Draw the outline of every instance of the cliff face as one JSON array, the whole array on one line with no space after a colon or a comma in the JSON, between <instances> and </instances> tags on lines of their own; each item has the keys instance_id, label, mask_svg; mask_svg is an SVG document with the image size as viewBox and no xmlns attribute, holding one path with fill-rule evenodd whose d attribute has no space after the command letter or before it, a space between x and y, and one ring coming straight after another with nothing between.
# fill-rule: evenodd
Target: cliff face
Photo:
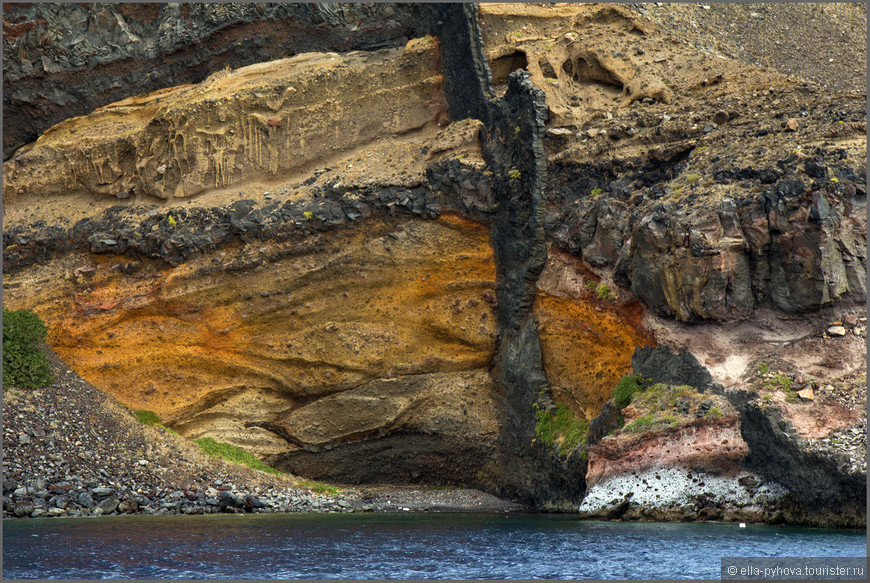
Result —
<instances>
[{"instance_id":1,"label":"cliff face","mask_svg":"<svg viewBox=\"0 0 870 583\"><path fill-rule=\"evenodd\" d=\"M867 474L844 469L833 451L811 444L860 425L860 412L818 426L839 397L824 388L862 371L860 311L841 340L820 336L865 294L864 113L858 100L670 41L667 31L621 6L454 5L429 8L334 7L336 21L319 30L329 42L352 21L345 44L379 34L398 44L398 29L436 33L387 48L349 53L306 54L215 73L200 83L132 97L54 126L4 163L4 303L34 309L49 322L53 347L84 377L133 408L153 410L185 437L211 436L245 447L275 466L308 477L349 482L464 483L553 510L581 507L591 516L647 518L720 518L855 525L862 502L848 502ZM660 343L689 348L702 361L635 363L633 370L658 384L621 410L608 400L617 381L631 370L636 347ZM559 405L590 424L590 441L577 447L543 437L541 422ZM778 379L755 374L763 359L787 372L796 389L814 385L819 397L797 405ZM798 430L782 437L769 397ZM832 495L816 500L796 479L823 486ZM397 19L375 27L383 9ZM685 367L690 376L658 376Z\"/></svg>"}]
</instances>

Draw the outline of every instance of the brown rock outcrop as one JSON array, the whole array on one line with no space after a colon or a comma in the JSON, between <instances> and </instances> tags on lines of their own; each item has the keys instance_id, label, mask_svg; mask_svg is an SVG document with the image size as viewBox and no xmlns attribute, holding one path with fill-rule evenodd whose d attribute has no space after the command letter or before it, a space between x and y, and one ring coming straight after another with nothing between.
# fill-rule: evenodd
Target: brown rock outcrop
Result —
<instances>
[{"instance_id":1,"label":"brown rock outcrop","mask_svg":"<svg viewBox=\"0 0 870 583\"><path fill-rule=\"evenodd\" d=\"M562 403L586 418L597 416L639 344L656 344L651 328L675 345L697 347L736 384L750 359L712 336L785 345L800 337L794 329L744 332L763 308L777 319L866 296L865 112L856 97L822 93L812 86L683 45L624 6L463 6L442 8L438 42L428 37L370 53L308 54L213 74L204 83L134 97L57 125L5 163L4 300L10 308L33 308L49 322L56 350L82 374L132 407L151 409L187 437L212 436L244 447L279 467L323 480L468 483L551 509L574 509L585 489L582 446L566 452L535 439L537 412ZM762 502L768 494L782 499L788 489L801 500L788 513L836 506L861 489L861 475L846 475L829 456L809 456L775 416L743 394L686 392L684 400L701 415L605 406L589 454L590 503L607 516L648 517L721 517L730 503L762 521L794 517ZM629 493L649 478L642 495L612 506L607 483ZM689 496L658 505L655 489L676 484ZM704 383L678 382L706 389L713 377L691 358ZM712 504L695 467L716 484ZM816 361L822 368L837 350L831 346ZM766 478L758 488L742 463ZM624 413L629 426L607 438ZM795 131L784 131L792 115L801 118ZM704 322L703 334L682 324Z\"/></svg>"}]
</instances>

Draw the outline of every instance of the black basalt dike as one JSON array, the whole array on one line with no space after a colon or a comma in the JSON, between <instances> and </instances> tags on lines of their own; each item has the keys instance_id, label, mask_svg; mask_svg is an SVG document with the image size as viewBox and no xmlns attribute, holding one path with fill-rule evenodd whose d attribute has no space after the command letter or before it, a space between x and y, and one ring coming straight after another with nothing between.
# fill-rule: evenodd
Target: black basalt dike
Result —
<instances>
[{"instance_id":1,"label":"black basalt dike","mask_svg":"<svg viewBox=\"0 0 870 583\"><path fill-rule=\"evenodd\" d=\"M478 7L474 4L434 4L430 6L440 44L444 71L446 97L451 120L455 121L468 118L478 119L489 125L490 108L488 103L487 94L493 94L491 73L484 53L482 36L478 19Z\"/></svg>"},{"instance_id":2,"label":"black basalt dike","mask_svg":"<svg viewBox=\"0 0 870 583\"><path fill-rule=\"evenodd\" d=\"M561 460L542 444L535 441L535 404L545 405L549 400L549 385L543 370L538 325L533 313L537 281L547 259L543 214L543 185L546 179L546 161L542 143L547 110L544 93L532 84L527 72L520 70L511 74L506 96L490 106L490 123L484 144L484 155L494 175L493 188L496 194L496 214L491 237L496 262L499 334L493 370L494 381L503 391L505 402L504 432L502 439L500 493L537 506L567 509L575 509L585 491L585 460L578 455Z\"/></svg>"},{"instance_id":3,"label":"black basalt dike","mask_svg":"<svg viewBox=\"0 0 870 583\"><path fill-rule=\"evenodd\" d=\"M585 459L575 455L562 460L541 443L535 441L535 406L550 403L548 382L543 370L538 324L532 310L536 294L536 284L547 258L543 198L546 175L546 158L543 145L548 110L544 93L533 85L527 72L519 69L510 75L507 92L502 99L492 99L492 77L483 53L476 5L452 5L445 8L445 28L440 36L451 118L476 117L487 127L483 133L483 156L493 174L492 186L495 203L491 240L496 264L498 338L493 367L493 378L504 399L501 444L494 483L497 493L539 507L574 510L585 492Z\"/></svg>"}]
</instances>

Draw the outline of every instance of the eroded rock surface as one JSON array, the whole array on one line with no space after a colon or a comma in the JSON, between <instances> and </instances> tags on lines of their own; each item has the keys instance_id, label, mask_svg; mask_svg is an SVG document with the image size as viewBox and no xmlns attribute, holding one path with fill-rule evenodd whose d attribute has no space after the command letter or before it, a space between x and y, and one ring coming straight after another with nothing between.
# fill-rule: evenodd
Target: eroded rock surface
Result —
<instances>
[{"instance_id":1,"label":"eroded rock surface","mask_svg":"<svg viewBox=\"0 0 870 583\"><path fill-rule=\"evenodd\" d=\"M86 121L74 118L55 126L5 164L3 195L9 199L86 194L100 194L125 199L134 196L165 198L192 197L207 190L228 187L255 179L282 177L338 151L347 151L385 134L402 134L421 129L446 115L438 53L434 39L418 39L403 48L361 55L309 54L214 74L199 85L176 88L129 99L95 110ZM373 91L360 90L376 78L378 87Z\"/></svg>"},{"instance_id":2,"label":"eroded rock surface","mask_svg":"<svg viewBox=\"0 0 870 583\"><path fill-rule=\"evenodd\" d=\"M280 468L321 479L471 484L540 508L575 509L590 484L584 509L590 516L650 519L740 519L837 526L860 526L866 471L854 446L842 458L839 441L867 431L851 378L862 370L860 302L866 297L866 118L863 101L692 47L623 5L437 7L414 25L438 35L400 41L394 34L418 8L379 28L393 48L343 54L308 54L216 73L202 83L135 97L58 124L4 165L4 303L34 309L48 321L56 350L88 379L134 408L152 409L186 437L213 436L247 448ZM635 347L659 344L690 349L682 363L697 375L653 379L681 389L660 403L637 401L621 411L609 399L613 386L630 368ZM566 452L537 440L537 414L558 404L591 421L588 444ZM339 30L354 9L336 6ZM761 375L760 358L779 368ZM633 372L656 377L636 361Z\"/></svg>"}]
</instances>

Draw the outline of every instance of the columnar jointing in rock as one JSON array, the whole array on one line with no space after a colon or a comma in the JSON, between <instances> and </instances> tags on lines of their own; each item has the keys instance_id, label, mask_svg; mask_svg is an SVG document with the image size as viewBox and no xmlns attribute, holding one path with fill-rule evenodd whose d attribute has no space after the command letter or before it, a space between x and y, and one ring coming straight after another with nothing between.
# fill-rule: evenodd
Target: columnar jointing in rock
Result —
<instances>
[{"instance_id":1,"label":"columnar jointing in rock","mask_svg":"<svg viewBox=\"0 0 870 583\"><path fill-rule=\"evenodd\" d=\"M493 175L493 188L496 198L496 213L491 236L496 266L498 340L493 368L493 378L505 401L497 482L501 494L551 508L575 508L584 492L585 461L578 456L560 462L535 441L535 404L549 403L549 389L542 362L538 324L533 312L537 281L547 259L542 202L547 168L543 140L548 112L545 93L533 85L526 71L520 70L511 74L507 93L499 100L493 100L491 73L484 57L476 6L466 5L451 10L448 25L441 34L448 104L452 117L478 116L486 125L483 140L483 155ZM449 92L461 87L458 95Z\"/></svg>"}]
</instances>

